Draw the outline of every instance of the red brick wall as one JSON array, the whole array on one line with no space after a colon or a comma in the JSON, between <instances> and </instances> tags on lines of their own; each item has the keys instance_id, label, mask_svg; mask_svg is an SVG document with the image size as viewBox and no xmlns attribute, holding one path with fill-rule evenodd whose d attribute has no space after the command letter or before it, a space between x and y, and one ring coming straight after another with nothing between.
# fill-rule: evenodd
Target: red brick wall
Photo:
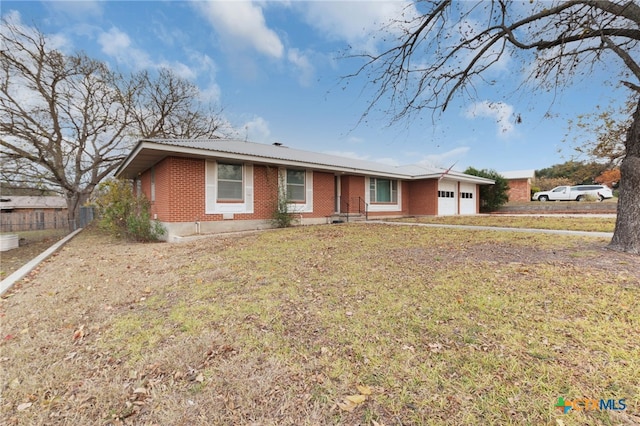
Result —
<instances>
[{"instance_id":1,"label":"red brick wall","mask_svg":"<svg viewBox=\"0 0 640 426\"><path fill-rule=\"evenodd\" d=\"M155 165L155 174L156 200L152 204L152 214L157 214L158 219L165 222L222 221L222 214L205 214L205 160L174 157L169 157ZM437 179L413 181L402 181L402 212L376 212L375 215L437 215ZM247 214L239 213L234 214L234 220L269 219L273 211L277 194L278 171L277 167L254 165L253 169L254 179L254 213ZM314 172L313 181L313 213L302 213L302 217L311 218L318 218L330 215L334 212L334 173ZM365 188L365 180L364 176L342 175L341 180L341 211L346 212L346 203L349 202L349 213L358 213L358 197L364 198ZM141 175L143 193L150 199L151 171L148 170ZM480 198L476 197L477 204Z\"/></svg>"},{"instance_id":2,"label":"red brick wall","mask_svg":"<svg viewBox=\"0 0 640 426\"><path fill-rule=\"evenodd\" d=\"M278 168L272 167L253 165L254 183L254 214L236 214L235 218L242 219L268 219L272 217L272 213L277 206Z\"/></svg>"},{"instance_id":3,"label":"red brick wall","mask_svg":"<svg viewBox=\"0 0 640 426\"><path fill-rule=\"evenodd\" d=\"M365 180L364 176L343 175L341 178L341 213L358 213L358 196L364 199L365 189ZM347 212L347 202L350 205Z\"/></svg>"},{"instance_id":4,"label":"red brick wall","mask_svg":"<svg viewBox=\"0 0 640 426\"><path fill-rule=\"evenodd\" d=\"M161 161L155 165L155 201L151 201L151 174L151 169L146 170L140 177L142 183L141 188L143 193L151 203L151 211L152 217L157 214L157 219L163 221L168 221L170 208L169 199L170 201L171 175L171 165L173 158L170 157Z\"/></svg>"},{"instance_id":5,"label":"red brick wall","mask_svg":"<svg viewBox=\"0 0 640 426\"><path fill-rule=\"evenodd\" d=\"M164 221L168 221L170 202L169 194L170 180L170 167L171 157L160 162L155 165L155 181L156 193L155 202L152 202L152 213L157 215L158 220ZM151 196L148 193L147 196Z\"/></svg>"},{"instance_id":6,"label":"red brick wall","mask_svg":"<svg viewBox=\"0 0 640 426\"><path fill-rule=\"evenodd\" d=\"M157 214L157 219L166 222L217 221L223 220L222 214L205 214L205 160L174 157L168 157L155 165L155 188L156 200L152 204L152 214ZM253 169L254 181L254 213L235 213L233 220L270 219L276 204L278 177L278 168L258 165L254 165ZM324 217L333 213L334 207L334 175L330 173L314 172L313 181L313 213L303 213L303 217ZM143 193L150 199L151 179L151 169L141 175Z\"/></svg>"},{"instance_id":7,"label":"red brick wall","mask_svg":"<svg viewBox=\"0 0 640 426\"><path fill-rule=\"evenodd\" d=\"M402 213L406 215L410 214L409 213L410 208L409 207L411 198L410 193L410 182L408 181L401 181L400 183L401 187L402 207Z\"/></svg>"},{"instance_id":8,"label":"red brick wall","mask_svg":"<svg viewBox=\"0 0 640 426\"><path fill-rule=\"evenodd\" d=\"M431 179L427 180L408 181L409 192L406 196L409 199L408 214L413 215L437 215L438 210L437 199L437 195L438 181L435 179Z\"/></svg>"},{"instance_id":9,"label":"red brick wall","mask_svg":"<svg viewBox=\"0 0 640 426\"><path fill-rule=\"evenodd\" d=\"M335 178L333 173L319 172L315 171L313 175L313 213L309 213L303 214L303 217L325 217L334 213L335 207Z\"/></svg>"},{"instance_id":10,"label":"red brick wall","mask_svg":"<svg viewBox=\"0 0 640 426\"><path fill-rule=\"evenodd\" d=\"M509 201L530 201L531 197L530 190L531 192L531 187L529 179L512 179L508 181L510 189L507 191Z\"/></svg>"}]
</instances>

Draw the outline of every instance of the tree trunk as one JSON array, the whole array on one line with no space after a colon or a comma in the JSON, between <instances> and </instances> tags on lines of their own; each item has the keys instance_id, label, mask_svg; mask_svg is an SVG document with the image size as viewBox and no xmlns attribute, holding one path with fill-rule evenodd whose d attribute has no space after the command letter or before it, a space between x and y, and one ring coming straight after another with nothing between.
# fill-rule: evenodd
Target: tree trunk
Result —
<instances>
[{"instance_id":1,"label":"tree trunk","mask_svg":"<svg viewBox=\"0 0 640 426\"><path fill-rule=\"evenodd\" d=\"M609 249L636 254L640 254L640 99L634 113L632 123L627 134L625 143L626 147L626 154L620 166L621 175L616 225L613 237L609 245Z\"/></svg>"},{"instance_id":2,"label":"tree trunk","mask_svg":"<svg viewBox=\"0 0 640 426\"><path fill-rule=\"evenodd\" d=\"M72 232L79 228L80 224L78 222L79 218L80 208L88 199L89 195L82 192L71 192L73 193L68 193L66 199L68 211L68 223L69 231Z\"/></svg>"}]
</instances>

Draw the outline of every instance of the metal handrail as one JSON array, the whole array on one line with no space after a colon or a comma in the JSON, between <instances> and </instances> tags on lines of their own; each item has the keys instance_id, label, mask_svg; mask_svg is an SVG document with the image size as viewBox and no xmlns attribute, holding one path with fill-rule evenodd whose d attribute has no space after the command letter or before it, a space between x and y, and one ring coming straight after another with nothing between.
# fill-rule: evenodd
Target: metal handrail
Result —
<instances>
[{"instance_id":1,"label":"metal handrail","mask_svg":"<svg viewBox=\"0 0 640 426\"><path fill-rule=\"evenodd\" d=\"M358 213L361 214L364 212L365 216L365 220L368 220L368 204L362 197L358 197ZM364 204L364 211L361 210L361 205Z\"/></svg>"}]
</instances>

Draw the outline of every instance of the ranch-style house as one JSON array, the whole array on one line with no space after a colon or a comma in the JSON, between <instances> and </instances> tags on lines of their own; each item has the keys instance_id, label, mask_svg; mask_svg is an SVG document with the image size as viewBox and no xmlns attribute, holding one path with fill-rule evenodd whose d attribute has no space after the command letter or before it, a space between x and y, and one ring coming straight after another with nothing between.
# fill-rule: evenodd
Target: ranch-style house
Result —
<instances>
[{"instance_id":1,"label":"ranch-style house","mask_svg":"<svg viewBox=\"0 0 640 426\"><path fill-rule=\"evenodd\" d=\"M167 228L167 237L171 242L187 235L268 228L280 194L286 198L288 208L298 224L319 224L365 217L369 219L429 215L473 215L479 212L479 185L494 184L492 180L449 170L417 165L395 166L290 148L277 143L272 145L225 139L188 140L142 139L115 172L116 177L134 180L136 191L145 195L151 201L151 214Z\"/></svg>"}]
</instances>

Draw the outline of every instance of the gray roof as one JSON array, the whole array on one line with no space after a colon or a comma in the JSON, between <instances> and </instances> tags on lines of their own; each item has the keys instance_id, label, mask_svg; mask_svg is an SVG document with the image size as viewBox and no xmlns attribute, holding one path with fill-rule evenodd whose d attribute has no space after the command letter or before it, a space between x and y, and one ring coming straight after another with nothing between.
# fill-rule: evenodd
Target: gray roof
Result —
<instances>
[{"instance_id":1,"label":"gray roof","mask_svg":"<svg viewBox=\"0 0 640 426\"><path fill-rule=\"evenodd\" d=\"M133 178L167 156L180 156L215 159L230 159L248 161L256 163L303 167L312 169L375 176L390 177L400 179L414 179L439 177L447 170L439 168L419 165L393 166L381 163L295 149L278 145L257 143L226 139L199 140L187 139L142 139L136 146L115 173L117 177ZM451 170L446 173L447 176L465 181L483 184L493 184L492 180L469 175Z\"/></svg>"},{"instance_id":2,"label":"gray roof","mask_svg":"<svg viewBox=\"0 0 640 426\"><path fill-rule=\"evenodd\" d=\"M67 208L66 199L59 196L0 196L0 209L4 210L19 209L35 209L58 208Z\"/></svg>"}]
</instances>

